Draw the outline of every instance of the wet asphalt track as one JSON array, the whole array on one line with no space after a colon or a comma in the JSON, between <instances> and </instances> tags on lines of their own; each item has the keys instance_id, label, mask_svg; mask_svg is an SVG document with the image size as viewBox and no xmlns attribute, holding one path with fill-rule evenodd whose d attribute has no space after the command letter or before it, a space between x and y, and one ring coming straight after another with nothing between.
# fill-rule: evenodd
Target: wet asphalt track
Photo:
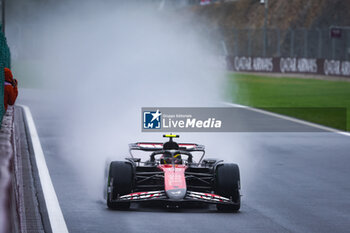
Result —
<instances>
[{"instance_id":1,"label":"wet asphalt track","mask_svg":"<svg viewBox=\"0 0 350 233\"><path fill-rule=\"evenodd\" d=\"M59 148L60 142L67 140L55 130L64 125L54 108L46 98L42 98L42 93L30 90L22 90L18 103L25 104L30 107L36 124L51 176L68 228L70 232L158 232L165 231L170 233L187 232L245 232L249 233L260 232L350 232L350 137L329 133L240 133L232 134L232 140L240 140L242 151L249 151L245 156L237 158L241 168L243 203L241 211L235 214L229 213L218 213L214 206L202 208L189 208L177 210L170 210L158 208L132 206L130 211L109 211L101 199L93 198L86 194L89 187L82 184L73 167L64 160ZM261 118L260 114L256 112L256 118Z\"/></svg>"}]
</instances>

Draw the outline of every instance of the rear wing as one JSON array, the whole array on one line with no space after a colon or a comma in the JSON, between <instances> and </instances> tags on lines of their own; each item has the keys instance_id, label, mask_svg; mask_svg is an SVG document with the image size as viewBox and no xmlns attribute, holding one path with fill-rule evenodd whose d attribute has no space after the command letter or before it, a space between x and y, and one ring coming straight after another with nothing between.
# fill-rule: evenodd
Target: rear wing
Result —
<instances>
[{"instance_id":1,"label":"rear wing","mask_svg":"<svg viewBox=\"0 0 350 233\"><path fill-rule=\"evenodd\" d=\"M136 142L138 143L133 143L129 144L129 151L133 150L152 151L159 151L163 150L163 143L157 142ZM206 146L193 143L179 143L179 150L191 152L192 151L203 151L204 153L205 147Z\"/></svg>"}]
</instances>

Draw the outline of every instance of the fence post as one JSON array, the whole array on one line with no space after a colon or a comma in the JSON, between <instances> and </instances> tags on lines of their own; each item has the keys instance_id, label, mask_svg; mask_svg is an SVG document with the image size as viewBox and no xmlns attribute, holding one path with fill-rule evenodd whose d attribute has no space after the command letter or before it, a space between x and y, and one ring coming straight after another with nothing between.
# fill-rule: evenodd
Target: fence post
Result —
<instances>
[{"instance_id":1,"label":"fence post","mask_svg":"<svg viewBox=\"0 0 350 233\"><path fill-rule=\"evenodd\" d=\"M308 30L306 29L304 29L304 57L307 58L308 56Z\"/></svg>"},{"instance_id":2,"label":"fence post","mask_svg":"<svg viewBox=\"0 0 350 233\"><path fill-rule=\"evenodd\" d=\"M345 33L345 41L346 39L345 44L345 48L346 46L345 53L345 58L348 62L349 58L349 54L350 50L349 45L350 47L349 38L350 40L349 35L349 31L350 30L346 29L344 35Z\"/></svg>"},{"instance_id":3,"label":"fence post","mask_svg":"<svg viewBox=\"0 0 350 233\"><path fill-rule=\"evenodd\" d=\"M263 41L263 56L266 57L267 47L267 33L268 17L268 0L265 0L264 5L265 3L265 11L264 24Z\"/></svg>"},{"instance_id":4,"label":"fence post","mask_svg":"<svg viewBox=\"0 0 350 233\"><path fill-rule=\"evenodd\" d=\"M265 28L263 31L263 41L262 39L263 43L263 57L266 57L266 53L267 47L266 49L267 45L267 33Z\"/></svg>"},{"instance_id":5,"label":"fence post","mask_svg":"<svg viewBox=\"0 0 350 233\"><path fill-rule=\"evenodd\" d=\"M349 60L350 46L349 39L350 41L349 30L346 30L346 60Z\"/></svg>"},{"instance_id":6,"label":"fence post","mask_svg":"<svg viewBox=\"0 0 350 233\"><path fill-rule=\"evenodd\" d=\"M332 46L331 45L332 49L331 47L332 51L332 59L335 60L335 40L332 36L331 38L331 42Z\"/></svg>"},{"instance_id":7,"label":"fence post","mask_svg":"<svg viewBox=\"0 0 350 233\"><path fill-rule=\"evenodd\" d=\"M251 42L252 38L251 40L252 35L251 34L251 30L250 29L246 29L248 32L248 56L251 57L252 55L251 44Z\"/></svg>"},{"instance_id":8,"label":"fence post","mask_svg":"<svg viewBox=\"0 0 350 233\"><path fill-rule=\"evenodd\" d=\"M275 29L277 30L277 57L281 57L281 51L280 36L280 29L279 28Z\"/></svg>"},{"instance_id":9,"label":"fence post","mask_svg":"<svg viewBox=\"0 0 350 233\"><path fill-rule=\"evenodd\" d=\"M322 59L322 49L323 51L322 47L323 49L322 42L322 30L320 29L318 29L318 33L319 37L318 42L318 58L321 59Z\"/></svg>"},{"instance_id":10,"label":"fence post","mask_svg":"<svg viewBox=\"0 0 350 233\"><path fill-rule=\"evenodd\" d=\"M226 44L224 40L221 40L221 43L223 51L224 56L227 57L229 55Z\"/></svg>"},{"instance_id":11,"label":"fence post","mask_svg":"<svg viewBox=\"0 0 350 233\"><path fill-rule=\"evenodd\" d=\"M234 41L234 56L238 56L238 33L236 29L234 28L233 27Z\"/></svg>"},{"instance_id":12,"label":"fence post","mask_svg":"<svg viewBox=\"0 0 350 233\"><path fill-rule=\"evenodd\" d=\"M292 29L290 29L290 57L294 57L294 30Z\"/></svg>"}]
</instances>

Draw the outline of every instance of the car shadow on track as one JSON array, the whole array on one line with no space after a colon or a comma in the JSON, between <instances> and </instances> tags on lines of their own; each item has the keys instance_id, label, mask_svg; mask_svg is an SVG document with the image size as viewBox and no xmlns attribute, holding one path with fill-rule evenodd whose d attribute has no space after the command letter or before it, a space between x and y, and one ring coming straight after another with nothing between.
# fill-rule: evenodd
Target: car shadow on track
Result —
<instances>
[{"instance_id":1,"label":"car shadow on track","mask_svg":"<svg viewBox=\"0 0 350 233\"><path fill-rule=\"evenodd\" d=\"M205 204L194 204L178 205L174 205L170 206L165 204L157 203L135 203L131 204L130 209L124 210L111 210L107 208L108 211L129 212L147 212L151 213L152 212L173 213L201 213L214 214L212 213L219 214L239 214L240 212L235 213L229 212L222 212L217 210L215 205Z\"/></svg>"}]
</instances>

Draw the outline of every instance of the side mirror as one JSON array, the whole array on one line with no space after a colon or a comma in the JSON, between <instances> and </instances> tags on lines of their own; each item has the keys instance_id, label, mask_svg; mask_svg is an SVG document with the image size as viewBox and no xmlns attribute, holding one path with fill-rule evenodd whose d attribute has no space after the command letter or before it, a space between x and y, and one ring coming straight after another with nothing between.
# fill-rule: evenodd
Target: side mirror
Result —
<instances>
[{"instance_id":1,"label":"side mirror","mask_svg":"<svg viewBox=\"0 0 350 233\"><path fill-rule=\"evenodd\" d=\"M135 162L136 163L137 163L141 162L141 158L131 158L131 160Z\"/></svg>"},{"instance_id":2,"label":"side mirror","mask_svg":"<svg viewBox=\"0 0 350 233\"><path fill-rule=\"evenodd\" d=\"M217 161L217 159L204 159L203 162L204 164L211 165L215 164Z\"/></svg>"}]
</instances>

